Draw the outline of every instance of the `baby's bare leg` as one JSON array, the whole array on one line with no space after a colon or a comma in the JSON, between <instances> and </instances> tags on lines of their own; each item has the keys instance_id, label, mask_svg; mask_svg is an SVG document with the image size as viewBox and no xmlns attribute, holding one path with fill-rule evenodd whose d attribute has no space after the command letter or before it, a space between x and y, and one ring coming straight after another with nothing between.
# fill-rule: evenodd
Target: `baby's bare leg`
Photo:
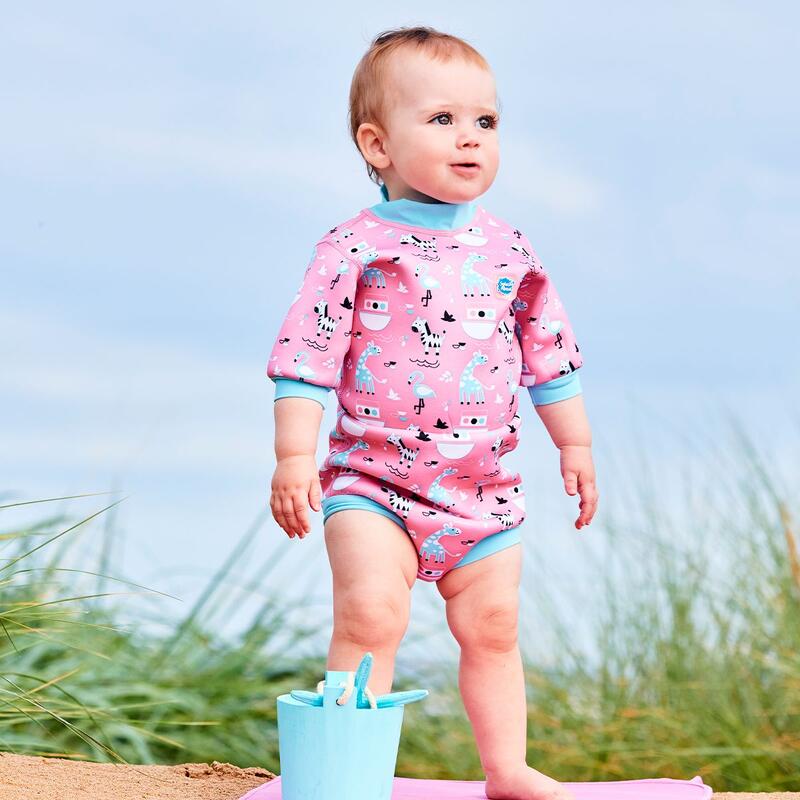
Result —
<instances>
[{"instance_id":1,"label":"baby's bare leg","mask_svg":"<svg viewBox=\"0 0 800 800\"><path fill-rule=\"evenodd\" d=\"M472 725L486 779L486 798L510 800L574 800L572 793L553 779L526 765L527 709L522 660L518 644L518 604L521 567L521 544L516 544L461 567L454 568L436 583L445 600L448 624L461 649L459 669L459 686L467 713Z\"/></svg>"},{"instance_id":2,"label":"baby's bare leg","mask_svg":"<svg viewBox=\"0 0 800 800\"><path fill-rule=\"evenodd\" d=\"M411 600L410 593L416 579L418 564L418 556L409 535L394 521L376 512L360 509L345 509L333 513L325 523L325 540L333 577L334 626L327 661L327 669L354 671L366 651L372 652L374 660L368 686L376 696L391 691L396 651L408 625Z\"/></svg>"}]
</instances>

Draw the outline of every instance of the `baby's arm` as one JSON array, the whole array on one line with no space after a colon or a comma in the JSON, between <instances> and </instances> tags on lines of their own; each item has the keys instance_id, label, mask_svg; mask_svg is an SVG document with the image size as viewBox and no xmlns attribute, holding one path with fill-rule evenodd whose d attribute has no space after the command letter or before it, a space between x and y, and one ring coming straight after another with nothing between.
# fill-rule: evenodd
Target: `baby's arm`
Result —
<instances>
[{"instance_id":1,"label":"baby's arm","mask_svg":"<svg viewBox=\"0 0 800 800\"><path fill-rule=\"evenodd\" d=\"M554 443L560 449L560 465L566 491L570 496L580 492L580 514L575 525L579 530L584 524L588 525L595 513L599 495L596 489L595 474L591 451L592 440L590 427L583 401L582 395L578 394L570 398L552 403L537 405L535 407Z\"/></svg>"},{"instance_id":2,"label":"baby's arm","mask_svg":"<svg viewBox=\"0 0 800 800\"><path fill-rule=\"evenodd\" d=\"M551 403L535 405L536 410L554 443L559 449L571 446L591 448L592 440L590 425L586 413L582 394L577 394L570 398Z\"/></svg>"},{"instance_id":3,"label":"baby's arm","mask_svg":"<svg viewBox=\"0 0 800 800\"><path fill-rule=\"evenodd\" d=\"M327 236L315 245L298 290L280 327L267 366L267 375L275 382L275 448L277 460L270 503L274 517L290 537L297 535L302 539L310 530L307 505L319 512L321 495L320 478L315 457L321 419L328 393L337 385L350 344L356 291L360 271L357 263L346 257Z\"/></svg>"},{"instance_id":4,"label":"baby's arm","mask_svg":"<svg viewBox=\"0 0 800 800\"><path fill-rule=\"evenodd\" d=\"M578 529L590 522L596 510L598 495L595 484L595 473L591 452L592 436L582 397L582 388L577 371L583 363L574 332L563 304L551 279L526 241L527 248L533 260L533 267L523 280L519 288L515 314L515 331L520 341L523 363L521 385L526 386L536 409L554 443L560 450L561 469L566 492L571 495L580 492L580 514L575 524Z\"/></svg>"},{"instance_id":5,"label":"baby's arm","mask_svg":"<svg viewBox=\"0 0 800 800\"><path fill-rule=\"evenodd\" d=\"M305 397L286 395L274 401L276 469L272 479L270 506L275 519L292 539L295 534L302 538L311 531L306 502L316 511L320 510L321 490L316 460L316 450L323 408L320 403Z\"/></svg>"}]
</instances>

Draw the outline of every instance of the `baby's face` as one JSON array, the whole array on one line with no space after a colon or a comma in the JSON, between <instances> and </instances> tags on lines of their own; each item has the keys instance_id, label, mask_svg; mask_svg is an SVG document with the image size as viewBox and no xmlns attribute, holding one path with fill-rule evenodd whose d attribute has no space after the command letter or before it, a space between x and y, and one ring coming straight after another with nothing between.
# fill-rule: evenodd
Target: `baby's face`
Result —
<instances>
[{"instance_id":1,"label":"baby's face","mask_svg":"<svg viewBox=\"0 0 800 800\"><path fill-rule=\"evenodd\" d=\"M412 50L400 50L389 66L385 149L390 165L379 170L392 199L401 196L424 200L430 198L449 203L467 202L484 193L494 181L499 165L498 131L494 122L497 116L495 83L491 73L480 67L458 59L447 62L439 62ZM475 168L460 170L453 166L466 162L477 164Z\"/></svg>"}]
</instances>

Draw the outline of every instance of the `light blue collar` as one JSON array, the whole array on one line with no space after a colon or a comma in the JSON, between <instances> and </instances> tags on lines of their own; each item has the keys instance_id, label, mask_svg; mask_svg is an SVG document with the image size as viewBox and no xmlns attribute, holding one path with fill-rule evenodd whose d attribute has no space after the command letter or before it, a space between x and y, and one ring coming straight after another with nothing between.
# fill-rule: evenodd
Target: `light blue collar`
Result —
<instances>
[{"instance_id":1,"label":"light blue collar","mask_svg":"<svg viewBox=\"0 0 800 800\"><path fill-rule=\"evenodd\" d=\"M466 226L475 216L477 209L477 200L456 204L440 202L430 203L403 198L389 200L385 185L381 184L380 189L383 201L367 209L380 218L405 224L435 230L454 230Z\"/></svg>"}]
</instances>

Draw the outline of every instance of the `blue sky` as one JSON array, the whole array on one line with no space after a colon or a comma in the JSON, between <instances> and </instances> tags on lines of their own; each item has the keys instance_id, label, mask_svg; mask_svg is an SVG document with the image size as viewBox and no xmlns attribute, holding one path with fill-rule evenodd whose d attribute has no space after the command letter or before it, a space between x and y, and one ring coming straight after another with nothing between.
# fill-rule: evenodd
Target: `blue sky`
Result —
<instances>
[{"instance_id":1,"label":"blue sky","mask_svg":"<svg viewBox=\"0 0 800 800\"><path fill-rule=\"evenodd\" d=\"M0 40L5 118L0 133L0 255L3 267L0 421L2 488L17 500L122 487L129 496L117 515L117 572L189 600L267 502L272 469L272 384L263 374L272 342L319 234L380 198L347 134L347 95L352 72L372 36L388 27L425 23L468 39L492 64L502 107L500 172L480 203L524 230L557 283L582 347L584 395L593 430L602 502L612 503L621 479L602 468L651 434L662 442L647 449L669 479L669 444L687 443L699 451L719 436L719 401L735 411L776 463L796 471L798 356L795 346L800 294L800 174L796 93L798 11L789 3L500 3L458 3L429 14L430 3L409 2L396 13L357 4L176 3L77 3L8 8ZM506 458L530 480L529 501L545 515L543 545L558 551L573 534L578 502L562 493L557 455L532 408L526 408L529 442ZM327 568L319 515L311 539L289 541L274 524L264 529L253 562L287 546L308 575ZM321 430L319 455L335 414L330 403ZM96 510L99 499L69 506L76 514ZM90 549L99 533L81 533Z\"/></svg>"}]
</instances>

